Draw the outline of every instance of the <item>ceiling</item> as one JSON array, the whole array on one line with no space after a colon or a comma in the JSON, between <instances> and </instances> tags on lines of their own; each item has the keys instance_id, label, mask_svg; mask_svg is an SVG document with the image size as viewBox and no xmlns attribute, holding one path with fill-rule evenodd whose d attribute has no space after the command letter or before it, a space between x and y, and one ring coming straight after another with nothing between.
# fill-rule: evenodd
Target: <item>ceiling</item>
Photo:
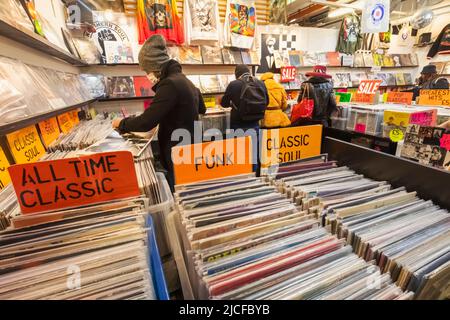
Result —
<instances>
[{"instance_id":1,"label":"ceiling","mask_svg":"<svg viewBox=\"0 0 450 320\"><path fill-rule=\"evenodd\" d=\"M287 8L288 14L288 22L292 24L298 24L304 26L326 27L342 19L342 16L338 17L328 17L329 13L338 10L336 6L315 3L314 0L296 0L289 4ZM431 7L443 2L445 0L391 0L391 21L413 15L419 9L426 6ZM321 2L327 2L331 4L335 3L361 7L363 2L362 0L324 0Z\"/></svg>"}]
</instances>

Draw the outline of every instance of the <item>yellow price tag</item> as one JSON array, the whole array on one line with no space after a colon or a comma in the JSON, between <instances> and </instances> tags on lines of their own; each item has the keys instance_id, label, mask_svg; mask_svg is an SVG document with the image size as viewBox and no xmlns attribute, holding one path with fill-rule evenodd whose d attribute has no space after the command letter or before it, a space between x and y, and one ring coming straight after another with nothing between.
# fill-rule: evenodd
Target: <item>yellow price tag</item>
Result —
<instances>
[{"instance_id":1,"label":"yellow price tag","mask_svg":"<svg viewBox=\"0 0 450 320\"><path fill-rule=\"evenodd\" d=\"M204 97L204 102L206 107L209 108L215 108L216 106L216 97L212 96L208 96L210 97Z\"/></svg>"},{"instance_id":2,"label":"yellow price tag","mask_svg":"<svg viewBox=\"0 0 450 320\"><path fill-rule=\"evenodd\" d=\"M7 135L7 139L10 150L17 164L32 163L38 161L45 153L45 149L41 141L35 126L32 126L25 128Z\"/></svg>"},{"instance_id":3,"label":"yellow price tag","mask_svg":"<svg viewBox=\"0 0 450 320\"><path fill-rule=\"evenodd\" d=\"M11 181L10 176L8 172L8 167L9 169L10 164L3 150L0 147L0 190L1 190L7 186Z\"/></svg>"},{"instance_id":4,"label":"yellow price tag","mask_svg":"<svg viewBox=\"0 0 450 320\"><path fill-rule=\"evenodd\" d=\"M58 138L61 132L58 126L58 123L56 118L51 118L43 121L38 124L41 134L42 139L46 147L47 147Z\"/></svg>"},{"instance_id":5,"label":"yellow price tag","mask_svg":"<svg viewBox=\"0 0 450 320\"><path fill-rule=\"evenodd\" d=\"M402 130L397 128L391 130L389 135L391 140L391 141L396 142L402 141L404 138L404 134Z\"/></svg>"}]
</instances>

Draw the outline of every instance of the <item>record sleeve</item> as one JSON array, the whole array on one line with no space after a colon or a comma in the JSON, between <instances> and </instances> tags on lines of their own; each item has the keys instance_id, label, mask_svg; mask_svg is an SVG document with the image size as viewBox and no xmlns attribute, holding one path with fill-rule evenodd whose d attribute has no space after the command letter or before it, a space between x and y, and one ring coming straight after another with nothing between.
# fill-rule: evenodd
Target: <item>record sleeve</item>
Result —
<instances>
[{"instance_id":1,"label":"record sleeve","mask_svg":"<svg viewBox=\"0 0 450 320\"><path fill-rule=\"evenodd\" d=\"M207 46L203 45L205 46L201 46L201 52L204 64L223 64L222 54L221 49L220 47L211 46Z\"/></svg>"},{"instance_id":2,"label":"record sleeve","mask_svg":"<svg viewBox=\"0 0 450 320\"><path fill-rule=\"evenodd\" d=\"M152 89L153 85L146 76L134 76L133 79L134 88L136 97L150 97L154 96L155 93Z\"/></svg>"},{"instance_id":3,"label":"record sleeve","mask_svg":"<svg viewBox=\"0 0 450 320\"><path fill-rule=\"evenodd\" d=\"M114 98L131 97L135 96L135 91L132 77L124 77L120 76L122 77L114 77L108 78L107 85L108 89L108 93L109 97Z\"/></svg>"},{"instance_id":4,"label":"record sleeve","mask_svg":"<svg viewBox=\"0 0 450 320\"><path fill-rule=\"evenodd\" d=\"M182 46L184 47L179 47L179 59L181 64L202 64L202 58L200 50L200 47L196 46L192 46L186 47L188 46Z\"/></svg>"}]
</instances>

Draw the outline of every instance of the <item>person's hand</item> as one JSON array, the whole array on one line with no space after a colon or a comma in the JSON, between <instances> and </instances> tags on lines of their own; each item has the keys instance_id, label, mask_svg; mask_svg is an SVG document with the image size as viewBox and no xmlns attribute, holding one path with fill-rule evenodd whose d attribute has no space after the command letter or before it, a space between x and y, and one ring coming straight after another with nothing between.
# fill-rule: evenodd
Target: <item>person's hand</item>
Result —
<instances>
[{"instance_id":1,"label":"person's hand","mask_svg":"<svg viewBox=\"0 0 450 320\"><path fill-rule=\"evenodd\" d=\"M117 118L113 120L112 123L112 127L115 129L119 128L120 123L122 120L121 118Z\"/></svg>"},{"instance_id":2,"label":"person's hand","mask_svg":"<svg viewBox=\"0 0 450 320\"><path fill-rule=\"evenodd\" d=\"M445 122L438 126L445 129L447 130L450 130L450 120L449 120Z\"/></svg>"}]
</instances>

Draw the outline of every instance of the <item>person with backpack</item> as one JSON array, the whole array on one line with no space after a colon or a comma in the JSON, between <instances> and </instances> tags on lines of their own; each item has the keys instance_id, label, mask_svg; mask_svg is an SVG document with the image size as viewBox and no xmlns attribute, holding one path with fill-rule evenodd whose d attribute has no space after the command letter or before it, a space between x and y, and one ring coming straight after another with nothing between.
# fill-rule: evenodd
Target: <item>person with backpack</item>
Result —
<instances>
[{"instance_id":1,"label":"person with backpack","mask_svg":"<svg viewBox=\"0 0 450 320\"><path fill-rule=\"evenodd\" d=\"M232 108L230 119L230 129L242 129L244 130L251 129L259 130L259 121L263 119L266 108L269 102L267 90L263 82L252 76L249 69L246 65L237 65L235 71L236 80L232 81L227 87L221 102L221 106L225 108Z\"/></svg>"},{"instance_id":2,"label":"person with backpack","mask_svg":"<svg viewBox=\"0 0 450 320\"><path fill-rule=\"evenodd\" d=\"M291 115L292 126L319 124L328 127L332 113L337 110L336 100L333 88L333 84L328 80L333 77L327 73L327 67L318 65L313 67L313 71L305 74L309 77L307 81L303 82L299 93L298 104L292 108L292 115L297 114L302 116L293 118ZM295 110L298 108L304 110ZM310 101L312 109L309 105Z\"/></svg>"},{"instance_id":3,"label":"person with backpack","mask_svg":"<svg viewBox=\"0 0 450 320\"><path fill-rule=\"evenodd\" d=\"M267 107L262 125L265 128L272 128L287 127L291 125L290 120L284 112L287 108L287 94L284 88L281 84L274 80L274 73L268 72L261 76L261 79L264 83L267 89L269 98L269 102Z\"/></svg>"}]
</instances>

